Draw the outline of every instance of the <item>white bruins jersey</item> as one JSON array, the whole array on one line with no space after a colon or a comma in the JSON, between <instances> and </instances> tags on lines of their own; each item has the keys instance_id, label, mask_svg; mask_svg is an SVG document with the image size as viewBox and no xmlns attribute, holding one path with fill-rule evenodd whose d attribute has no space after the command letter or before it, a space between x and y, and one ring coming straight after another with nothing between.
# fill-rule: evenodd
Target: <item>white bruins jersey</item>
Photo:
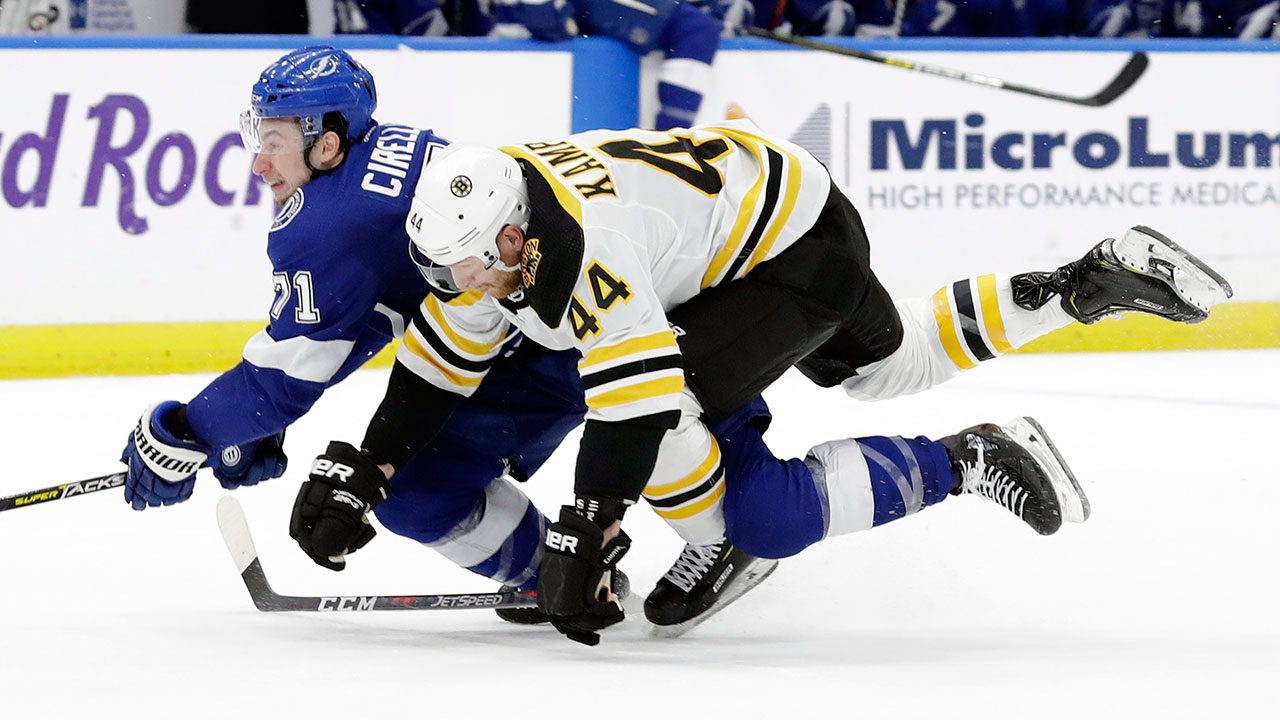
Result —
<instances>
[{"instance_id":1,"label":"white bruins jersey","mask_svg":"<svg viewBox=\"0 0 1280 720\"><path fill-rule=\"evenodd\" d=\"M465 395L473 393L514 325L528 340L553 349L578 349L589 422L652 421L655 416L671 416L669 440L684 448L673 453L664 447L648 489L687 490L685 484L671 489L673 475L699 471L688 485L707 484L714 473L721 491L717 448L697 419L701 409L686 390L679 348L665 314L705 289L737 279L788 248L815 223L830 193L830 175L818 161L793 143L765 136L749 120L738 120L674 131L590 131L553 142L535 142L501 149L521 161L527 179L532 215L522 256L523 290L502 301L470 291L448 302L428 297L396 360L438 388Z\"/></svg>"}]
</instances>

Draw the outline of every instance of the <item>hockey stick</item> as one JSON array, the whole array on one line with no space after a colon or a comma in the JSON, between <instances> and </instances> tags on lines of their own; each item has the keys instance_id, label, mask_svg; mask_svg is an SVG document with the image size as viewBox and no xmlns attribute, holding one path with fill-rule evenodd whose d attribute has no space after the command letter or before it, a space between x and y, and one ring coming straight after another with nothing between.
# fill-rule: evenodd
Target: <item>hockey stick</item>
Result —
<instances>
[{"instance_id":1,"label":"hockey stick","mask_svg":"<svg viewBox=\"0 0 1280 720\"><path fill-rule=\"evenodd\" d=\"M0 511L33 505L119 487L125 483L126 472L122 471L116 473L49 487L0 498Z\"/></svg>"},{"instance_id":2,"label":"hockey stick","mask_svg":"<svg viewBox=\"0 0 1280 720\"><path fill-rule=\"evenodd\" d=\"M472 594L338 596L289 596L277 594L269 584L256 551L242 507L232 496L225 496L217 504L217 518L219 527L227 547L257 609L264 612L298 611L309 612L379 611L384 610L421 610L535 607L535 598L514 591Z\"/></svg>"},{"instance_id":3,"label":"hockey stick","mask_svg":"<svg viewBox=\"0 0 1280 720\"><path fill-rule=\"evenodd\" d=\"M1115 100L1131 88L1144 73L1149 63L1147 55L1141 51L1133 53L1117 75L1097 93L1086 97L1074 97L1010 82L990 76L921 63L816 41L797 36L782 36L760 28L743 27L744 34L814 50L823 51L961 81L1068 103L1092 107L1103 107Z\"/></svg>"}]
</instances>

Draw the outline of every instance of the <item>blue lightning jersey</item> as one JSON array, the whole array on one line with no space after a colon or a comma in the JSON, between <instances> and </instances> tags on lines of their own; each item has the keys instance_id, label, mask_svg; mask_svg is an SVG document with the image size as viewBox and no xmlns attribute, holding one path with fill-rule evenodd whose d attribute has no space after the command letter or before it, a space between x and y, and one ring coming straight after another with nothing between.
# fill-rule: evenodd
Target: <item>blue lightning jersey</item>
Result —
<instances>
[{"instance_id":1,"label":"blue lightning jersey","mask_svg":"<svg viewBox=\"0 0 1280 720\"><path fill-rule=\"evenodd\" d=\"M340 34L413 35L437 36L446 34L449 28L442 11L440 0L334 0L335 32Z\"/></svg>"},{"instance_id":2,"label":"blue lightning jersey","mask_svg":"<svg viewBox=\"0 0 1280 720\"><path fill-rule=\"evenodd\" d=\"M996 37L1016 37L1066 34L1067 0L1040 0L1036 2L1024 0L922 0L906 16L901 33L905 36Z\"/></svg>"},{"instance_id":3,"label":"blue lightning jersey","mask_svg":"<svg viewBox=\"0 0 1280 720\"><path fill-rule=\"evenodd\" d=\"M1276 17L1280 15L1280 4L1272 0L1089 0L1085 7L1081 34L1102 37L1227 37L1236 36L1244 38L1264 37L1274 30Z\"/></svg>"},{"instance_id":4,"label":"blue lightning jersey","mask_svg":"<svg viewBox=\"0 0 1280 720\"><path fill-rule=\"evenodd\" d=\"M278 212L270 231L267 250L273 266L275 296L267 326L247 342L241 362L215 380L187 404L187 418L199 438L219 449L277 433L307 412L325 389L345 378L403 332L408 319L430 291L408 254L410 241L403 228L418 174L432 152L447 143L430 132L400 125L378 125L367 141L352 145L344 162L332 173L315 178L297 191Z\"/></svg>"}]
</instances>

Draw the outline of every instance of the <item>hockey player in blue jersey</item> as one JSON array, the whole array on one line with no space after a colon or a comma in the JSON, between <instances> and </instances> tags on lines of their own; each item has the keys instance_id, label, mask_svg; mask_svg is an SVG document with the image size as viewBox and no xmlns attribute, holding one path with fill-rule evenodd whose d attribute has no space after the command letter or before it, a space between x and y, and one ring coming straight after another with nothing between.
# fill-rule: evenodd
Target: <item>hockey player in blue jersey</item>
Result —
<instances>
[{"instance_id":1,"label":"hockey player in blue jersey","mask_svg":"<svg viewBox=\"0 0 1280 720\"><path fill-rule=\"evenodd\" d=\"M506 37L529 37L551 41L569 39L580 32L617 39L642 56L657 49L665 54L659 73L658 98L660 105L653 126L659 130L692 125L710 81L712 63L719 44L720 24L695 7L679 0L494 0L490 11L493 27L491 34Z\"/></svg>"},{"instance_id":2,"label":"hockey player in blue jersey","mask_svg":"<svg viewBox=\"0 0 1280 720\"><path fill-rule=\"evenodd\" d=\"M445 142L428 130L375 122L376 95L373 77L345 51L317 45L289 53L265 70L253 89L251 109L242 116L242 137L256 156L253 169L269 186L279 209L267 238L276 292L267 326L246 343L242 361L184 403L166 400L145 409L121 456L128 467L124 498L137 510L182 502L191 496L198 468L208 466L224 487L234 488L278 477L286 470L283 430L307 412L321 395L402 334L430 289L408 256L409 241L403 223L418 171ZM379 514L386 528L426 543L460 565L510 586L531 589L540 558L543 518L518 488L500 475L521 478L534 471L580 420L582 392L572 362L528 343L491 362L499 380L450 417L440 441L403 468ZM312 552L313 527L299 540L318 562L334 570L343 568L342 552ZM476 502L488 510L482 519L476 515ZM352 550L373 536L370 528ZM424 503L433 509L425 515L417 509Z\"/></svg>"}]
</instances>

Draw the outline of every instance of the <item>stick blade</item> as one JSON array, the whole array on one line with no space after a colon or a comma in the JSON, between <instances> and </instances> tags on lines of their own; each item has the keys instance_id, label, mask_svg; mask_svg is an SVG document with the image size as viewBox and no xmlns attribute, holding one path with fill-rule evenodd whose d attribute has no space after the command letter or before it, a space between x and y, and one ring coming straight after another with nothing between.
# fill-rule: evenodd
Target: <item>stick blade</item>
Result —
<instances>
[{"instance_id":1,"label":"stick blade","mask_svg":"<svg viewBox=\"0 0 1280 720\"><path fill-rule=\"evenodd\" d=\"M1140 78L1145 72L1150 62L1148 56L1142 52L1136 52L1130 58L1126 64L1112 81L1094 96L1083 100L1082 104L1094 107L1104 106L1115 100L1130 89Z\"/></svg>"},{"instance_id":2,"label":"stick blade","mask_svg":"<svg viewBox=\"0 0 1280 720\"><path fill-rule=\"evenodd\" d=\"M217 520L220 531L239 573L243 574L252 562L258 557L242 506L234 497L228 495L219 500L216 508Z\"/></svg>"}]
</instances>

